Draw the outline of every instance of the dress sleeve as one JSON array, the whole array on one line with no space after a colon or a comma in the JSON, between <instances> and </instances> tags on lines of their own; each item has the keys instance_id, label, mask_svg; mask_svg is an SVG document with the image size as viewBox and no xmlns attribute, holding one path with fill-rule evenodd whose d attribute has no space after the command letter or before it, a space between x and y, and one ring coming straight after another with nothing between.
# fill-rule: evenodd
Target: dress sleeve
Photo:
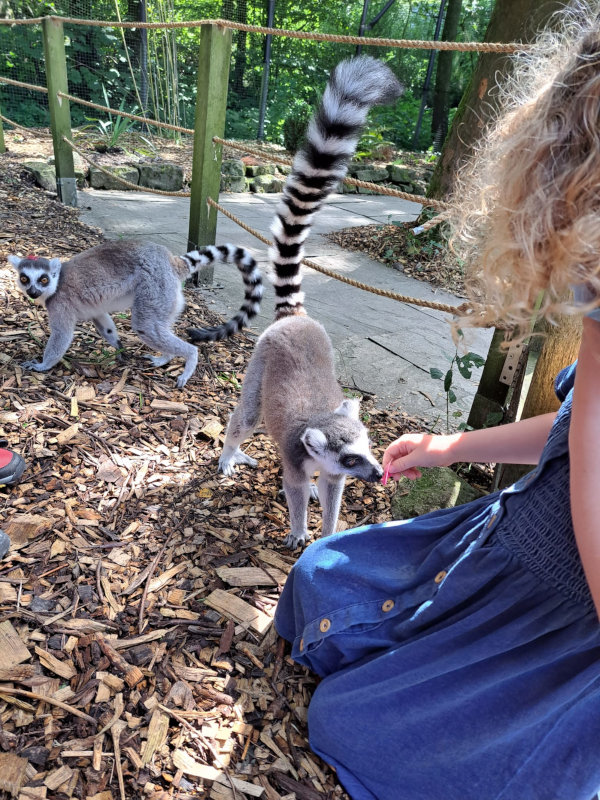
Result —
<instances>
[{"instance_id":1,"label":"dress sleeve","mask_svg":"<svg viewBox=\"0 0 600 800\"><path fill-rule=\"evenodd\" d=\"M554 383L554 388L557 396L561 403L565 400L568 394L572 390L574 383L576 366L577 362L574 363L560 371L557 376Z\"/></svg>"}]
</instances>

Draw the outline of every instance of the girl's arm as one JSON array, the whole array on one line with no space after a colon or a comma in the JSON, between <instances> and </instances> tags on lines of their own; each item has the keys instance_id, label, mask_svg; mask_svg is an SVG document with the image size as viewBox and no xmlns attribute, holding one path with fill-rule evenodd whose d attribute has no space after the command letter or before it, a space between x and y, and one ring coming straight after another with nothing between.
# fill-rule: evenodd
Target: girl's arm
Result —
<instances>
[{"instance_id":1,"label":"girl's arm","mask_svg":"<svg viewBox=\"0 0 600 800\"><path fill-rule=\"evenodd\" d=\"M569 437L571 510L576 540L587 580L597 612L600 618L600 322L584 316L582 341L579 353L575 379Z\"/></svg>"},{"instance_id":2,"label":"girl's arm","mask_svg":"<svg viewBox=\"0 0 600 800\"><path fill-rule=\"evenodd\" d=\"M552 412L547 414L496 427L447 435L417 434L408 434L399 438L386 449L383 458L384 470L389 466L389 476L397 478L403 475L412 479L420 476L419 467L445 466L457 462L537 464L556 414Z\"/></svg>"}]
</instances>

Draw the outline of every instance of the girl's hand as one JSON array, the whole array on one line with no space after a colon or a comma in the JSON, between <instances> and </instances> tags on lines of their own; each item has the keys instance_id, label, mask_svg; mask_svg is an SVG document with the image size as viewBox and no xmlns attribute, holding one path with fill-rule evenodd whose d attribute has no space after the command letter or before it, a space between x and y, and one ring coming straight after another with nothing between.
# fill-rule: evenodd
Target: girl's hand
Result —
<instances>
[{"instance_id":1,"label":"girl's hand","mask_svg":"<svg viewBox=\"0 0 600 800\"><path fill-rule=\"evenodd\" d=\"M436 435L423 433L403 435L388 446L383 457L383 464L384 470L389 467L388 471L389 477L397 479L403 476L412 480L421 477L421 472L417 467L424 467L447 466L453 462L450 452L452 442L456 440L455 436Z\"/></svg>"}]
</instances>

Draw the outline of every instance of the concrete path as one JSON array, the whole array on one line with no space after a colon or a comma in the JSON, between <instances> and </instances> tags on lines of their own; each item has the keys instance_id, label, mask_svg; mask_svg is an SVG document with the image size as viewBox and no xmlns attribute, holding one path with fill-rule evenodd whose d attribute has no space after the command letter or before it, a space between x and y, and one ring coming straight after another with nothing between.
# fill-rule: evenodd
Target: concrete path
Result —
<instances>
[{"instance_id":1,"label":"concrete path","mask_svg":"<svg viewBox=\"0 0 600 800\"><path fill-rule=\"evenodd\" d=\"M446 427L446 398L441 381L430 378L429 369L434 366L445 372L455 351L450 332L448 314L384 298L350 286L306 268L303 284L309 314L324 324L334 344L340 383L376 394L378 406L399 408L410 416L419 417L443 431ZM451 305L460 305L462 299L403 274L362 254L344 250L325 238L323 233L348 227L416 219L421 206L395 198L359 195L334 195L320 214L306 246L306 256L322 265L364 283L420 299L431 299ZM107 237L150 240L162 243L175 253L184 253L187 243L189 200L143 193L87 190L78 194L82 220L103 230ZM278 195L229 194L221 196L220 202L249 225L270 237L269 229ZM229 316L239 308L243 295L239 271L224 266L216 267L214 286L200 291L217 312ZM267 247L220 213L218 221L217 243L231 242L249 248L264 270L267 266ZM476 370L469 382L455 374L457 402L451 409L468 413L481 371ZM249 329L259 334L272 320L275 293L267 280L261 312ZM486 357L492 330L468 331L467 348ZM464 418L450 420L457 424Z\"/></svg>"}]
</instances>

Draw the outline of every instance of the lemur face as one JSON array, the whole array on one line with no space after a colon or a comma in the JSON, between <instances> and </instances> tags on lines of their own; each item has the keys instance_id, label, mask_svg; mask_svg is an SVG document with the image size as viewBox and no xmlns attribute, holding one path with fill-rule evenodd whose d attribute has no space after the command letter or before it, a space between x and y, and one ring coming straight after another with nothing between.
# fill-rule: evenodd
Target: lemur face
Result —
<instances>
[{"instance_id":1,"label":"lemur face","mask_svg":"<svg viewBox=\"0 0 600 800\"><path fill-rule=\"evenodd\" d=\"M8 260L15 267L17 274L17 285L26 295L36 302L44 305L48 298L54 294L57 288L60 274L60 259L48 259L31 257L20 259L14 256L9 256Z\"/></svg>"},{"instance_id":2,"label":"lemur face","mask_svg":"<svg viewBox=\"0 0 600 800\"><path fill-rule=\"evenodd\" d=\"M319 467L331 475L350 475L368 482L375 482L381 479L383 472L382 468L372 455L367 431L359 421L337 414L322 428L308 428L303 435L302 440L310 456L318 463Z\"/></svg>"}]
</instances>

